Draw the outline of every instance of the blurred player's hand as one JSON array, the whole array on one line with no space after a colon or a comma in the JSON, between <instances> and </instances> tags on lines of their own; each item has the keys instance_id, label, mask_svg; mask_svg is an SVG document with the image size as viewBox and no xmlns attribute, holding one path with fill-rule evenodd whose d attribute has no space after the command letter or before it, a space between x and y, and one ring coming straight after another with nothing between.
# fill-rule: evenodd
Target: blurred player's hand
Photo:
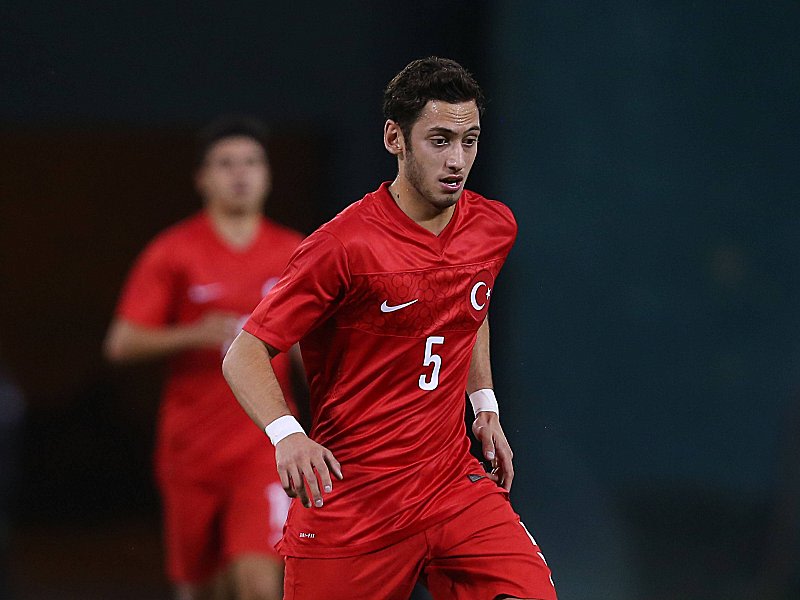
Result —
<instances>
[{"instance_id":1,"label":"blurred player's hand","mask_svg":"<svg viewBox=\"0 0 800 600\"><path fill-rule=\"evenodd\" d=\"M229 345L241 329L240 324L240 316L233 313L215 311L208 313L202 318L192 325L192 335L195 347L220 347L224 345Z\"/></svg>"},{"instance_id":2,"label":"blurred player's hand","mask_svg":"<svg viewBox=\"0 0 800 600\"><path fill-rule=\"evenodd\" d=\"M343 479L340 464L328 449L315 442L302 433L294 433L279 441L276 446L276 463L282 486L290 498L299 497L304 507L309 508L313 505L320 508L323 504L322 492L331 492L333 487L331 473L339 480Z\"/></svg>"},{"instance_id":3,"label":"blurred player's hand","mask_svg":"<svg viewBox=\"0 0 800 600\"><path fill-rule=\"evenodd\" d=\"M477 440L481 443L483 456L491 463L492 470L487 476L506 490L510 491L514 475L512 459L513 453L500 424L499 417L495 412L483 411L478 414L472 426L472 430Z\"/></svg>"}]
</instances>

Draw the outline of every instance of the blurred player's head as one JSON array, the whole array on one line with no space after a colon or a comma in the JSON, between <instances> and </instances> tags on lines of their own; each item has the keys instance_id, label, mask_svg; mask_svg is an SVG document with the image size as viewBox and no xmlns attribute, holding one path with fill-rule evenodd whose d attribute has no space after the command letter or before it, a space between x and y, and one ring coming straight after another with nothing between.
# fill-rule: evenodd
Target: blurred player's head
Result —
<instances>
[{"instance_id":1,"label":"blurred player's head","mask_svg":"<svg viewBox=\"0 0 800 600\"><path fill-rule=\"evenodd\" d=\"M484 107L484 96L479 86L470 73L455 61L436 57L414 60L392 79L385 90L383 107L385 117L384 140L387 150L398 157L399 178L411 186L422 200L427 201L439 211L456 203L460 197L477 152L477 142L480 131L480 116Z\"/></svg>"},{"instance_id":2,"label":"blurred player's head","mask_svg":"<svg viewBox=\"0 0 800 600\"><path fill-rule=\"evenodd\" d=\"M230 214L250 214L260 212L271 189L271 174L267 155L266 128L260 121L249 117L222 117L203 128L197 135L197 169L195 177L196 187L209 209Z\"/></svg>"}]
</instances>

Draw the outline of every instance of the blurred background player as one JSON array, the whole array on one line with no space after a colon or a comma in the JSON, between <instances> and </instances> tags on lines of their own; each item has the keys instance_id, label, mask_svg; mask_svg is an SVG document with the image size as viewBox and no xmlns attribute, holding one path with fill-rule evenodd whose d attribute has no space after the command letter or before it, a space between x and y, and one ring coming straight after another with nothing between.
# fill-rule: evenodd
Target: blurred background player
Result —
<instances>
[{"instance_id":1,"label":"blurred background player","mask_svg":"<svg viewBox=\"0 0 800 600\"><path fill-rule=\"evenodd\" d=\"M276 281L303 236L269 220L261 213L272 186L263 124L249 117L223 117L199 132L198 163L194 184L204 203L203 210L161 233L141 253L128 277L103 347L108 360L117 363L169 356L169 372L160 409L155 460L156 476L163 503L167 571L180 600L228 598L270 600L281 598L283 564L273 547L280 537L289 502L279 483L273 451L235 400L221 373L222 358L247 316ZM291 367L301 362L290 357L276 364L282 389L291 396Z\"/></svg>"}]
</instances>

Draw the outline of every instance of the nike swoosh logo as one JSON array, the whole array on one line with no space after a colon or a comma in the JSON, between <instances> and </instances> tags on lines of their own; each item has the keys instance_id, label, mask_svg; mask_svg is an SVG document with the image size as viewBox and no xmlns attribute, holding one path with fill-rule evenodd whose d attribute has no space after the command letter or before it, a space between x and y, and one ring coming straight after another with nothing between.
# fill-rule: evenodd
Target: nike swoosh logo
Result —
<instances>
[{"instance_id":1,"label":"nike swoosh logo","mask_svg":"<svg viewBox=\"0 0 800 600\"><path fill-rule=\"evenodd\" d=\"M380 307L381 312L388 313L396 311L405 308L415 303L419 300L414 298L414 300L401 304L393 306L388 305L387 301L383 302Z\"/></svg>"}]
</instances>

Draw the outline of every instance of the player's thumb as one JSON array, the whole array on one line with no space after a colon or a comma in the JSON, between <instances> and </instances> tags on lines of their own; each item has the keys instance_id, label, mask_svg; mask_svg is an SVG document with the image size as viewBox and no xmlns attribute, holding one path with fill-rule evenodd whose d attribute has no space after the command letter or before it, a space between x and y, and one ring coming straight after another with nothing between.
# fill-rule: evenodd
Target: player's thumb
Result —
<instances>
[{"instance_id":1,"label":"player's thumb","mask_svg":"<svg viewBox=\"0 0 800 600\"><path fill-rule=\"evenodd\" d=\"M495 446L492 438L489 435L488 439L483 439L482 444L483 454L486 459L491 461L495 459Z\"/></svg>"}]
</instances>

